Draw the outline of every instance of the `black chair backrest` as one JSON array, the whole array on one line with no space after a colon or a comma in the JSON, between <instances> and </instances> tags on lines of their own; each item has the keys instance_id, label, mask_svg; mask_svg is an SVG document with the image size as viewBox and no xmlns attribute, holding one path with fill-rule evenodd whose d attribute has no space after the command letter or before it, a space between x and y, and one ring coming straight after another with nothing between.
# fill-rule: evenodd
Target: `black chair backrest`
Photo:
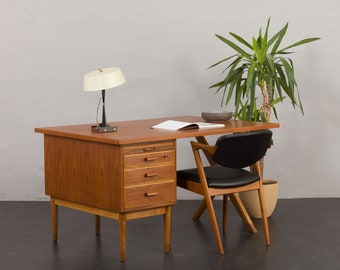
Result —
<instances>
[{"instance_id":1,"label":"black chair backrest","mask_svg":"<svg viewBox=\"0 0 340 270\"><path fill-rule=\"evenodd\" d=\"M259 131L247 132L241 133L229 134L219 137L216 143L217 148L215 153L213 156L213 160L217 163L223 166L231 168L243 168L252 165L261 159L266 153L271 141L272 134L272 130L263 130Z\"/></svg>"}]
</instances>

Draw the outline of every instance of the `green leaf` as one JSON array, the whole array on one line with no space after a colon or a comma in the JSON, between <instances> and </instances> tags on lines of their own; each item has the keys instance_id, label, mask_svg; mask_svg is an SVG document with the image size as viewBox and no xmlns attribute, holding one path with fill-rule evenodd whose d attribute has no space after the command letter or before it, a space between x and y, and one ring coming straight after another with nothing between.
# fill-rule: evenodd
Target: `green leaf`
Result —
<instances>
[{"instance_id":1,"label":"green leaf","mask_svg":"<svg viewBox=\"0 0 340 270\"><path fill-rule=\"evenodd\" d=\"M268 40L268 35L270 23L270 18L268 18L265 32L264 39L266 40L266 44Z\"/></svg>"},{"instance_id":2,"label":"green leaf","mask_svg":"<svg viewBox=\"0 0 340 270\"><path fill-rule=\"evenodd\" d=\"M234 37L234 38L242 44L246 46L250 49L253 50L253 47L246 41L241 37L236 34L235 34L231 32L229 34Z\"/></svg>"},{"instance_id":3,"label":"green leaf","mask_svg":"<svg viewBox=\"0 0 340 270\"><path fill-rule=\"evenodd\" d=\"M248 89L254 89L255 86L253 82L254 73L256 65L256 62L253 62L249 68L247 78L247 82L246 80L247 89L246 89L248 92Z\"/></svg>"},{"instance_id":4,"label":"green leaf","mask_svg":"<svg viewBox=\"0 0 340 270\"><path fill-rule=\"evenodd\" d=\"M237 55L237 54L230 56L216 63L209 67L207 68L209 69L218 65L233 58L234 57L238 56Z\"/></svg>"},{"instance_id":5,"label":"green leaf","mask_svg":"<svg viewBox=\"0 0 340 270\"><path fill-rule=\"evenodd\" d=\"M237 52L242 56L248 59L249 60L251 60L251 55L246 52L240 47L231 41L227 39L222 36L218 35L216 35L220 40L227 44L233 49Z\"/></svg>"},{"instance_id":6,"label":"green leaf","mask_svg":"<svg viewBox=\"0 0 340 270\"><path fill-rule=\"evenodd\" d=\"M288 22L281 30L274 35L272 39L268 42L268 46L271 46L275 41L275 43L271 51L272 56L273 55L277 53L277 50L280 45L282 40L285 35L288 28Z\"/></svg>"},{"instance_id":7,"label":"green leaf","mask_svg":"<svg viewBox=\"0 0 340 270\"><path fill-rule=\"evenodd\" d=\"M319 38L306 38L308 39L304 39L297 42L289 46L284 48L285 49L282 49L276 53L281 53L281 54L285 51L291 48L295 47L308 43L321 39Z\"/></svg>"}]
</instances>

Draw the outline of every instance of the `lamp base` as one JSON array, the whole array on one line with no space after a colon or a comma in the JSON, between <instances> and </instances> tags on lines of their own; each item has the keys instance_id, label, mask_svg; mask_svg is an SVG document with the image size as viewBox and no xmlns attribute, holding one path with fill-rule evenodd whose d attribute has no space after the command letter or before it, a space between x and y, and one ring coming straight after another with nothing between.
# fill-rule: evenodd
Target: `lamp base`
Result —
<instances>
[{"instance_id":1,"label":"lamp base","mask_svg":"<svg viewBox=\"0 0 340 270\"><path fill-rule=\"evenodd\" d=\"M117 126L102 126L99 125L95 126L91 126L91 131L93 132L102 133L117 132Z\"/></svg>"}]
</instances>

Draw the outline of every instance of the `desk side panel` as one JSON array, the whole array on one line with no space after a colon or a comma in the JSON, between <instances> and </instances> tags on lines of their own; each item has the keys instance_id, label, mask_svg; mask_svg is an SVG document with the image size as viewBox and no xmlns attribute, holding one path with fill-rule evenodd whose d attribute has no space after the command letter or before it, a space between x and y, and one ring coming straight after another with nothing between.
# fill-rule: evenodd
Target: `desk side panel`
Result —
<instances>
[{"instance_id":1,"label":"desk side panel","mask_svg":"<svg viewBox=\"0 0 340 270\"><path fill-rule=\"evenodd\" d=\"M49 135L44 135L45 153L45 193L49 196L103 209L119 212L123 212L122 161L121 147L116 145L109 144Z\"/></svg>"}]
</instances>

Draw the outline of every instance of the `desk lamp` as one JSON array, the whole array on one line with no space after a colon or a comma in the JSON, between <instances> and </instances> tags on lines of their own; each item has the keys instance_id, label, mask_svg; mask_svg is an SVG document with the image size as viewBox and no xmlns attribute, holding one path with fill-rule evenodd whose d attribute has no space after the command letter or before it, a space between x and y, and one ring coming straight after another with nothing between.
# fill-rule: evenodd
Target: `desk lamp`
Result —
<instances>
[{"instance_id":1,"label":"desk lamp","mask_svg":"<svg viewBox=\"0 0 340 270\"><path fill-rule=\"evenodd\" d=\"M101 99L102 103L102 123L98 123L99 125L91 127L92 131L101 133L112 132L117 132L117 126L111 126L106 122L105 103L105 90L111 88L119 86L126 82L125 78L120 69L121 68L114 67L112 68L98 69L94 71L88 73L84 75L84 91L97 91L101 90L102 95ZM98 109L97 112L98 115Z\"/></svg>"}]
</instances>

